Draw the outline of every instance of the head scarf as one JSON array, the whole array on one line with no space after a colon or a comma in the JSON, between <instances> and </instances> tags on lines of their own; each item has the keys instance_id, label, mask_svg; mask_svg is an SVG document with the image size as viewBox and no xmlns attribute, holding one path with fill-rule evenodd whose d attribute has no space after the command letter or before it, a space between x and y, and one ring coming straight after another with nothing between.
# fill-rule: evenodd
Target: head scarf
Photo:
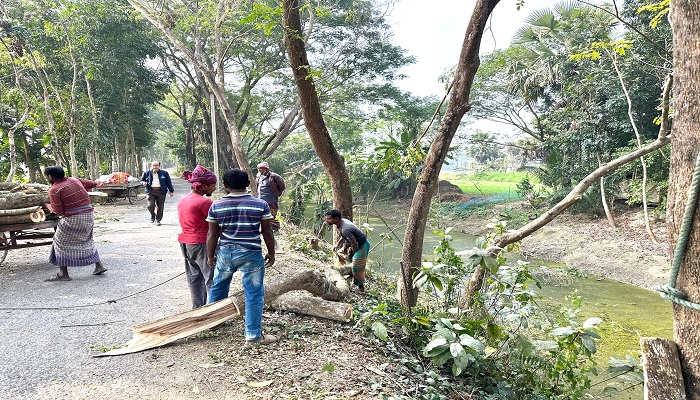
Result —
<instances>
[{"instance_id":1,"label":"head scarf","mask_svg":"<svg viewBox=\"0 0 700 400\"><path fill-rule=\"evenodd\" d=\"M201 165L197 165L193 171L184 171L182 175L184 179L188 179L188 182L192 183L192 188L196 191L202 191L206 185L212 184L217 182L217 177L209 170Z\"/></svg>"},{"instance_id":2,"label":"head scarf","mask_svg":"<svg viewBox=\"0 0 700 400\"><path fill-rule=\"evenodd\" d=\"M257 165L258 170L260 168L264 168L269 170L269 164L266 162L262 162Z\"/></svg>"}]
</instances>

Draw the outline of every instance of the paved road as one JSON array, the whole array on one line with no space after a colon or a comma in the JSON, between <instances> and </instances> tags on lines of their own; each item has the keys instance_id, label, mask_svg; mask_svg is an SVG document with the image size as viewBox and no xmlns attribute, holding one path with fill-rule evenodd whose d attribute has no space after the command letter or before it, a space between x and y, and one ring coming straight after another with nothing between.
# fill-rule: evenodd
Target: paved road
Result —
<instances>
[{"instance_id":1,"label":"paved road","mask_svg":"<svg viewBox=\"0 0 700 400\"><path fill-rule=\"evenodd\" d=\"M168 360L156 351L118 357L94 358L102 347L121 346L131 338L129 327L188 310L191 304L184 275L178 276L184 269L176 237L179 231L175 206L180 197L189 192L189 183L173 176L176 196L167 199L162 227L151 224L144 198L132 206L125 200L96 207L95 240L103 262L109 271L102 276L91 276L93 266L70 268L72 282L43 282L58 271L48 261L50 246L11 250L0 270L0 399L189 398L173 384L183 378L184 367L177 368L177 360ZM178 277L158 287L153 287L177 276ZM116 303L105 303L117 299Z\"/></svg>"}]
</instances>

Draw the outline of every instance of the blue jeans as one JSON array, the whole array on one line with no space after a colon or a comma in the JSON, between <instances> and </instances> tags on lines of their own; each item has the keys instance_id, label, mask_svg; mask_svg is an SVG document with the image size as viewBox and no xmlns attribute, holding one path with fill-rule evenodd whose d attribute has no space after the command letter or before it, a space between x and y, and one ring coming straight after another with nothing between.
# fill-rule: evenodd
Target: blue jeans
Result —
<instances>
[{"instance_id":1,"label":"blue jeans","mask_svg":"<svg viewBox=\"0 0 700 400\"><path fill-rule=\"evenodd\" d=\"M242 282L245 298L245 340L253 340L261 337L261 326L264 301L264 259L261 251L252 251L236 245L218 247L213 283L209 295L209 303L215 302L228 296L232 276L236 271L240 271L242 275Z\"/></svg>"}]
</instances>

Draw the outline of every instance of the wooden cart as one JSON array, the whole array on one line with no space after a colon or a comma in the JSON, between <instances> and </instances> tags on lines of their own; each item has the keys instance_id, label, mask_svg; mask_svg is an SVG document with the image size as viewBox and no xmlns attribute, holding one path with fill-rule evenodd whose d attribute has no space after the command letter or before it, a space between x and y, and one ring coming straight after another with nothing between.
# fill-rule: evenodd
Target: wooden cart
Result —
<instances>
[{"instance_id":1,"label":"wooden cart","mask_svg":"<svg viewBox=\"0 0 700 400\"><path fill-rule=\"evenodd\" d=\"M108 195L107 202L119 199L127 198L130 204L135 204L139 200L139 196L143 191L143 187L139 181L134 181L123 184L105 184L101 186L97 186L92 190L103 192Z\"/></svg>"},{"instance_id":2,"label":"wooden cart","mask_svg":"<svg viewBox=\"0 0 700 400\"><path fill-rule=\"evenodd\" d=\"M52 239L59 220L57 219L43 221L9 225L0 225L0 265L5 261L8 251L12 249L26 248L52 244Z\"/></svg>"}]
</instances>

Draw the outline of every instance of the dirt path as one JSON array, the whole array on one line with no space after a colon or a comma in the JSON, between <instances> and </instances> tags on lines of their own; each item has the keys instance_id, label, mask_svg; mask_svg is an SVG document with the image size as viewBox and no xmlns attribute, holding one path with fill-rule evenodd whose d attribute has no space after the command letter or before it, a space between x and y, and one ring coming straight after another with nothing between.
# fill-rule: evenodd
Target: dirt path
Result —
<instances>
[{"instance_id":1,"label":"dirt path","mask_svg":"<svg viewBox=\"0 0 700 400\"><path fill-rule=\"evenodd\" d=\"M177 200L189 191L189 183L174 178L176 197L167 199L162 227L150 224L145 199L132 206L125 201L96 207L95 241L108 272L102 276L91 276L92 267L71 268L71 282L43 282L57 270L48 263L49 246L10 251L0 271L0 329L3 339L0 343L0 399L183 399L316 398L330 396L361 399L406 392L404 377L390 373L406 369L400 365L392 366L376 346L370 346L351 326L288 313L265 312L263 323L268 332L284 337L279 343L260 349L243 349L243 319L236 319L220 331L203 333L161 348L119 357L95 358L101 349L121 346L131 339L130 327L189 310L191 304L177 239L179 231L175 207ZM266 278L302 268L324 267L290 252L279 257L275 266L267 271ZM235 276L232 291L240 290ZM372 381L375 389L367 389Z\"/></svg>"},{"instance_id":2,"label":"dirt path","mask_svg":"<svg viewBox=\"0 0 700 400\"><path fill-rule=\"evenodd\" d=\"M109 271L101 276L92 276L92 266L71 268L70 273L73 280L69 282L43 282L57 269L48 263L49 246L11 250L0 270L0 313L0 330L4 339L0 347L0 384L3 398L41 399L62 398L115 398L109 393L118 393L117 397L126 398L142 393L166 393L173 389L170 382L177 374L164 381L165 375L150 373L158 363L145 357L100 359L91 357L101 348L121 345L131 337L128 327L166 315L187 310L190 304L184 276L179 276L183 269L176 238L179 231L175 209L176 200L187 191L186 182L177 180L176 197L167 199L162 227L151 225L144 198L132 206L125 200L96 207L95 240L103 262ZM156 288L151 288L170 279L174 280Z\"/></svg>"}]
</instances>

